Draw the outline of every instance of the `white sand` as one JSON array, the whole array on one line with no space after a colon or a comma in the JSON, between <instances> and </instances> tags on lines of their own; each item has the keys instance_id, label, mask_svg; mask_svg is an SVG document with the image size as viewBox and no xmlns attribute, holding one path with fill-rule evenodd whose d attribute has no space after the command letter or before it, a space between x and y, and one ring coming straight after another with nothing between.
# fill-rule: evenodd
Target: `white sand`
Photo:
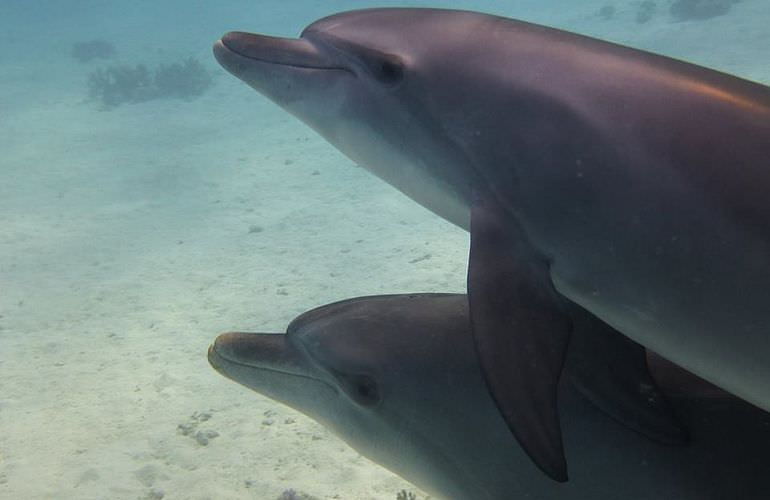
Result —
<instances>
[{"instance_id":1,"label":"white sand","mask_svg":"<svg viewBox=\"0 0 770 500\"><path fill-rule=\"evenodd\" d=\"M338 154L319 137L215 66L208 52L211 41L228 28L293 34L321 14L365 5L361 2L228 2L226 7L194 5L171 25L157 14L158 2L114 3L122 8L72 1L92 11L60 9L46 17L46 2L31 2L23 14L0 18L3 46L0 50L0 476L0 499L64 498L274 499L288 487L325 499L393 499L400 488L420 491L358 455L313 421L224 379L207 365L205 350L218 332L230 330L281 331L294 316L317 305L357 295L425 291L463 291L468 235L421 209ZM567 28L691 60L769 83L770 13L766 0L744 0L727 16L703 22L671 23L663 7L651 22L639 26L633 19L636 2L617 2L617 19L603 22L594 14L605 2L559 3L515 2L505 11L490 2L444 2L442 6L474 7ZM79 65L68 56L72 42L98 37L112 39L121 51L115 62L167 61L195 54L219 75L214 88L196 101L154 101L103 111L84 99L86 74L99 64ZM198 432L217 431L205 447L193 438Z\"/></svg>"}]
</instances>

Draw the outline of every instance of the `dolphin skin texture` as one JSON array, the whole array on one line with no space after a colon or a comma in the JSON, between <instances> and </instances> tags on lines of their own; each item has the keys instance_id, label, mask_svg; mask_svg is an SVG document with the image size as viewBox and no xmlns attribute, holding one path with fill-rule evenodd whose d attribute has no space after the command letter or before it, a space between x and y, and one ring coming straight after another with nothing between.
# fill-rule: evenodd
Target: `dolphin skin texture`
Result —
<instances>
[{"instance_id":1,"label":"dolphin skin texture","mask_svg":"<svg viewBox=\"0 0 770 500\"><path fill-rule=\"evenodd\" d=\"M591 325L620 333L716 385L766 410L770 409L770 88L688 63L546 27L473 12L398 8L352 11L327 17L308 26L297 40L231 31L214 45L215 56L226 69L309 125L345 154L428 209L471 232L468 290L474 344L489 391L506 423L533 461L554 480L568 479L556 399L558 383L570 341L585 343ZM653 400L645 418L631 425L655 440L681 442L685 435L666 405L647 395L649 375L640 373L641 348L616 345L607 350L632 352L634 369L617 386L605 387L608 360L623 369L625 363L596 349L583 364L583 388L606 411L625 423L634 422L634 412Z\"/></svg>"},{"instance_id":2,"label":"dolphin skin texture","mask_svg":"<svg viewBox=\"0 0 770 500\"><path fill-rule=\"evenodd\" d=\"M209 361L220 373L251 389L293 407L325 425L362 454L407 479L435 497L457 500L640 500L663 499L692 500L766 500L769 491L767 469L770 458L770 414L713 387L672 364L651 363L654 372L678 416L691 432L690 446L675 447L658 444L617 423L586 400L568 381L572 380L572 349L558 390L566 453L571 465L571 481L562 485L541 474L512 436L488 392L479 361L474 352L466 295L416 294L356 298L316 308L296 318L284 334L229 333L219 336L209 351Z\"/></svg>"}]
</instances>

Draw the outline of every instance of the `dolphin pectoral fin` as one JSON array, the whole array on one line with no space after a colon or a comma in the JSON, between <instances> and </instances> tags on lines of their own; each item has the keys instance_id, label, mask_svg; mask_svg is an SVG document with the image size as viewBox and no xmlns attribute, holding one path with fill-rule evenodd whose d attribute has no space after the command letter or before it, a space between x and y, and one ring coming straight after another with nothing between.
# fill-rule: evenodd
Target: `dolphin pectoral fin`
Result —
<instances>
[{"instance_id":1,"label":"dolphin pectoral fin","mask_svg":"<svg viewBox=\"0 0 770 500\"><path fill-rule=\"evenodd\" d=\"M649 371L644 347L621 334L586 310L576 304L571 304L568 309L573 321L573 332L570 349L569 370L571 381L581 393L602 411L623 425L659 443L669 445L682 445L688 442L687 432L679 422L666 398L653 379Z\"/></svg>"},{"instance_id":2,"label":"dolphin pectoral fin","mask_svg":"<svg viewBox=\"0 0 770 500\"><path fill-rule=\"evenodd\" d=\"M476 199L473 204L471 219L471 245L468 280L468 289L472 332L477 353L488 388L505 421L521 446L539 468L555 481L563 482L568 479L557 406L557 387L565 358L571 327L569 316L562 310L561 299L551 283L547 261L536 254L529 245L525 234L490 197L486 200Z\"/></svg>"}]
</instances>

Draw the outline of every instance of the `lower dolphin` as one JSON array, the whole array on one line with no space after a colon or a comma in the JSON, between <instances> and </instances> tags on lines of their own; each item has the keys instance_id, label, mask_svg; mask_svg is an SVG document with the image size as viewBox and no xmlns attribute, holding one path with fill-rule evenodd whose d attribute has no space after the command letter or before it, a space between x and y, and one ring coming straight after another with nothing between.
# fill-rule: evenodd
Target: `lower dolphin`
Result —
<instances>
[{"instance_id":1,"label":"lower dolphin","mask_svg":"<svg viewBox=\"0 0 770 500\"><path fill-rule=\"evenodd\" d=\"M227 333L219 336L209 350L209 361L220 372L238 383L299 410L329 428L359 452L437 497L455 500L647 500L669 498L680 500L766 499L770 487L767 474L770 461L770 415L734 397L719 392L673 365L654 363L677 414L691 430L690 446L673 447L656 444L618 424L597 410L565 381L560 385L561 413L566 452L572 471L570 483L555 483L540 473L511 436L485 386L481 368L473 352L473 341L468 322L467 296L447 294L416 294L357 298L320 307L295 318L284 334ZM571 359L564 373L570 373Z\"/></svg>"},{"instance_id":2,"label":"lower dolphin","mask_svg":"<svg viewBox=\"0 0 770 500\"><path fill-rule=\"evenodd\" d=\"M555 391L577 319L568 311L577 306L637 342L725 389L770 411L770 88L706 68L563 31L478 13L435 9L372 9L335 14L309 25L297 40L231 32L214 45L215 56L225 68L313 127L341 151L424 206L472 232L468 284L475 349L492 396L514 435L534 461L555 480L567 480ZM652 435L669 435L674 422L659 415L641 425ZM637 390L623 397L637 409L647 400ZM583 367L603 372L602 359Z\"/></svg>"}]
</instances>

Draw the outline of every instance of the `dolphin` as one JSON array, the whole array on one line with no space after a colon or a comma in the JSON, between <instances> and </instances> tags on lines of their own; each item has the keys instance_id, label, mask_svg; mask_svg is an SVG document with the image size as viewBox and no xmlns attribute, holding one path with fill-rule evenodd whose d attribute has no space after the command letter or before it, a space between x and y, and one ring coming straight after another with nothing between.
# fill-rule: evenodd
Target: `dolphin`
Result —
<instances>
[{"instance_id":1,"label":"dolphin","mask_svg":"<svg viewBox=\"0 0 770 500\"><path fill-rule=\"evenodd\" d=\"M511 435L487 389L479 362L474 352L465 294L415 294L356 298L316 308L299 316L288 326L286 334L229 333L219 336L209 350L209 361L223 375L251 389L299 410L327 427L362 454L407 479L435 497L457 500L597 500L674 498L678 500L767 499L770 456L770 414L716 389L668 362L657 359L651 365L674 408L691 431L691 445L682 448L656 444L598 412L563 376L560 386L560 406L565 443L572 470L571 481L562 485L541 474ZM564 374L571 374L571 355Z\"/></svg>"},{"instance_id":2,"label":"dolphin","mask_svg":"<svg viewBox=\"0 0 770 500\"><path fill-rule=\"evenodd\" d=\"M347 156L427 208L472 233L467 285L474 344L490 393L513 434L536 463L555 480L567 480L556 393L569 342L579 336L572 310L578 310L690 371L764 409L770 410L770 89L766 86L688 63L564 31L480 13L434 9L389 8L354 11L333 15L310 24L297 40L231 31L214 44L215 57L227 70L308 124ZM671 434L677 423L660 408L657 418L639 424L651 435ZM586 380L606 380L607 358L597 348ZM644 390L635 390L624 398L639 408L645 404ZM609 407L609 394L597 394Z\"/></svg>"}]
</instances>

